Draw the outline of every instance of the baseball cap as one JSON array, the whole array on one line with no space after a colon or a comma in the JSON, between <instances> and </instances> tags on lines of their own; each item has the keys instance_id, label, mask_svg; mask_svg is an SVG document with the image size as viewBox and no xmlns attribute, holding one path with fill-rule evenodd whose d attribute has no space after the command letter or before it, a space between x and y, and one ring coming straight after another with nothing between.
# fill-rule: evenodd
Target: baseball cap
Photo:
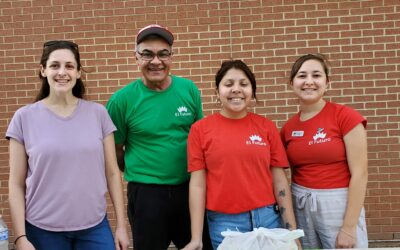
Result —
<instances>
[{"instance_id":1,"label":"baseball cap","mask_svg":"<svg viewBox=\"0 0 400 250\"><path fill-rule=\"evenodd\" d=\"M151 36L149 35L154 35L158 36L163 39L170 45L172 45L174 40L174 37L172 33L166 28L156 24L152 24L145 27L140 30L139 31L137 35L136 42L136 44L139 44L147 38L145 37Z\"/></svg>"}]
</instances>

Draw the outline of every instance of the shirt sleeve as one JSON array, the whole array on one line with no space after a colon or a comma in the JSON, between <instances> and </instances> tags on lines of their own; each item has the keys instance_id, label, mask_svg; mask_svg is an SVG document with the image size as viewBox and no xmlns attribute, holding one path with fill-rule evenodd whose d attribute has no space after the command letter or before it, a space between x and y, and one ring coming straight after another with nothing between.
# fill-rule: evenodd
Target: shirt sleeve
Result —
<instances>
[{"instance_id":1,"label":"shirt sleeve","mask_svg":"<svg viewBox=\"0 0 400 250\"><path fill-rule=\"evenodd\" d=\"M104 106L100 105L100 113L101 117L103 138L104 138L113 132L116 131L116 128L111 119L107 111Z\"/></svg>"},{"instance_id":2,"label":"shirt sleeve","mask_svg":"<svg viewBox=\"0 0 400 250\"><path fill-rule=\"evenodd\" d=\"M205 169L205 162L204 153L201 144L201 132L200 132L198 124L194 124L191 128L188 137L187 145L188 163L188 172L191 172L203 169Z\"/></svg>"},{"instance_id":3,"label":"shirt sleeve","mask_svg":"<svg viewBox=\"0 0 400 250\"><path fill-rule=\"evenodd\" d=\"M273 122L270 122L268 127L270 131L269 142L271 146L271 167L282 167L286 168L290 166L289 165L284 146L283 145L279 132L277 128Z\"/></svg>"},{"instance_id":4,"label":"shirt sleeve","mask_svg":"<svg viewBox=\"0 0 400 250\"><path fill-rule=\"evenodd\" d=\"M286 144L285 127L286 127L285 125L287 124L283 125L280 131L280 138L282 142L285 149L286 149L287 145Z\"/></svg>"},{"instance_id":5,"label":"shirt sleeve","mask_svg":"<svg viewBox=\"0 0 400 250\"><path fill-rule=\"evenodd\" d=\"M353 109L349 107L345 106L341 106L337 111L338 124L342 134L344 136L360 123L362 123L366 129L367 121L363 116Z\"/></svg>"},{"instance_id":6,"label":"shirt sleeve","mask_svg":"<svg viewBox=\"0 0 400 250\"><path fill-rule=\"evenodd\" d=\"M194 86L194 100L196 107L196 114L195 121L197 121L203 118L204 117L202 107L202 103L201 99L200 92L197 87L193 84Z\"/></svg>"},{"instance_id":7,"label":"shirt sleeve","mask_svg":"<svg viewBox=\"0 0 400 250\"><path fill-rule=\"evenodd\" d=\"M16 111L12 119L6 132L6 139L8 139L12 138L18 141L19 143L24 144L23 130L22 121L22 110L20 109Z\"/></svg>"},{"instance_id":8,"label":"shirt sleeve","mask_svg":"<svg viewBox=\"0 0 400 250\"><path fill-rule=\"evenodd\" d=\"M114 95L111 98L106 105L106 108L110 117L116 128L116 130L114 133L115 143L118 144L125 144L126 137L127 133L127 125L125 121L124 110L125 112L126 107L124 107L121 103L121 101L117 102L117 101Z\"/></svg>"}]
</instances>

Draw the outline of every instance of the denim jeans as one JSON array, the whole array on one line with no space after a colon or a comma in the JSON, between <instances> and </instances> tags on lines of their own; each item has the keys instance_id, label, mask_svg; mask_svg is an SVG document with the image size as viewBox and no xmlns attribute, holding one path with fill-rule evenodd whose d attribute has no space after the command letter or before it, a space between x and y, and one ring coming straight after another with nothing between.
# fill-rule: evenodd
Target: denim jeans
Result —
<instances>
[{"instance_id":1,"label":"denim jeans","mask_svg":"<svg viewBox=\"0 0 400 250\"><path fill-rule=\"evenodd\" d=\"M106 215L102 222L91 228L74 231L60 231L62 232L49 231L39 228L26 221L26 232L28 240L32 243L37 250L57 249L58 250L114 250L115 246L113 236Z\"/></svg>"},{"instance_id":2,"label":"denim jeans","mask_svg":"<svg viewBox=\"0 0 400 250\"><path fill-rule=\"evenodd\" d=\"M249 211L237 214L229 214L211 211L209 209L207 212L207 217L208 221L211 240L214 250L220 245L223 240L223 235L222 237L221 232L229 230L233 231L246 232L251 232L255 228L263 227L266 228L277 228L281 227L281 222L279 212L275 211L274 206L270 205L271 206L266 206Z\"/></svg>"}]
</instances>

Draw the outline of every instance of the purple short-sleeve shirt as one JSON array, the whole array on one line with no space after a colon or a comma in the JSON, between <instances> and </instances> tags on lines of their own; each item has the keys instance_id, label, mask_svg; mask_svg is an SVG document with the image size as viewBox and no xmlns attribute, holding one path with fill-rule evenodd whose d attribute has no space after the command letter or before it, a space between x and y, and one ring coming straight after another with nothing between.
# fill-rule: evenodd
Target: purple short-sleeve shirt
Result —
<instances>
[{"instance_id":1,"label":"purple short-sleeve shirt","mask_svg":"<svg viewBox=\"0 0 400 250\"><path fill-rule=\"evenodd\" d=\"M77 108L69 117L61 117L52 112L40 101L20 108L13 117L6 133L6 138L12 138L24 145L28 159L28 171L26 181L26 221L42 229L53 231L71 231L89 228L101 222L106 212L106 200L107 184L105 174L105 165L103 141L105 137L116 130L105 108L100 104L80 99Z\"/></svg>"}]
</instances>

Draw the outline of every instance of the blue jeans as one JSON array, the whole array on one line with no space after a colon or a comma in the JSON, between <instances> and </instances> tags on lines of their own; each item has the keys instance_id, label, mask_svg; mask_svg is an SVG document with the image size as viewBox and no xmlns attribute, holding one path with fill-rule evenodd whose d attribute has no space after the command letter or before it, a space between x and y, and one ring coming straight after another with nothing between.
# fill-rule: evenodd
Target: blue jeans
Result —
<instances>
[{"instance_id":1,"label":"blue jeans","mask_svg":"<svg viewBox=\"0 0 400 250\"><path fill-rule=\"evenodd\" d=\"M237 214L229 214L211 211L209 209L207 212L207 216L211 241L214 249L216 249L221 243L223 239L221 232L229 230L233 231L246 232L251 232L255 228L263 227L266 228L277 228L281 227L281 222L279 212L275 211L274 206L270 205L271 206L266 206L249 211Z\"/></svg>"},{"instance_id":2,"label":"blue jeans","mask_svg":"<svg viewBox=\"0 0 400 250\"><path fill-rule=\"evenodd\" d=\"M26 232L28 240L32 243L37 250L55 249L60 250L114 250L115 246L113 236L106 215L102 222L91 228L74 231L63 231L59 232L44 230L33 225L26 221Z\"/></svg>"}]
</instances>

